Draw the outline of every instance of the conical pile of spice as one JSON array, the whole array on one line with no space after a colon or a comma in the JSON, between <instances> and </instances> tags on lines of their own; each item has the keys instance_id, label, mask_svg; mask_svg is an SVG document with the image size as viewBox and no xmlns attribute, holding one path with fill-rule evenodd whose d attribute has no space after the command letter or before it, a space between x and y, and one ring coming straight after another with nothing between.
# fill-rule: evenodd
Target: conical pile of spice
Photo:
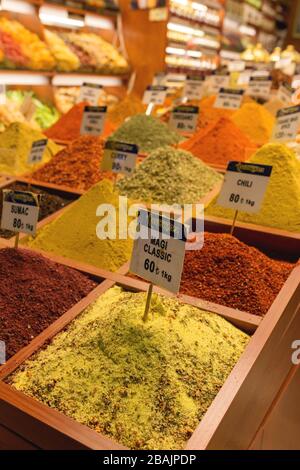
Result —
<instances>
[{"instance_id":1,"label":"conical pile of spice","mask_svg":"<svg viewBox=\"0 0 300 470\"><path fill-rule=\"evenodd\" d=\"M275 119L270 112L261 105L253 102L254 103L248 103L244 105L237 111L236 111L232 117L233 122L235 123L238 128L248 136L250 140L251 140L258 145L263 145L270 140L275 123Z\"/></svg>"},{"instance_id":2,"label":"conical pile of spice","mask_svg":"<svg viewBox=\"0 0 300 470\"><path fill-rule=\"evenodd\" d=\"M151 318L145 323L142 319L147 294L122 291L118 286L108 291L71 323L67 329L56 336L49 345L23 364L22 369L8 379L14 388L54 409L132 449L182 449L211 404L247 345L250 338L218 315L157 295L151 306Z\"/></svg>"},{"instance_id":3,"label":"conical pile of spice","mask_svg":"<svg viewBox=\"0 0 300 470\"><path fill-rule=\"evenodd\" d=\"M111 179L113 173L100 171L100 169L104 146L104 142L102 138L94 136L82 136L75 140L67 147L63 149L49 162L36 171L31 175L32 179L69 187L73 189L86 191L92 186L104 178Z\"/></svg>"},{"instance_id":4,"label":"conical pile of spice","mask_svg":"<svg viewBox=\"0 0 300 470\"><path fill-rule=\"evenodd\" d=\"M30 247L39 249L73 259L102 268L112 271L119 269L123 264L129 260L132 248L132 241L129 237L125 239L119 239L119 193L113 189L113 184L107 180L103 180L95 185L86 193L82 196L59 217L39 230L36 237L22 240L23 243ZM105 218L108 204L116 214L116 227L114 223L109 224ZM111 232L105 240L97 237L98 224L102 224L105 234L111 227ZM125 226L127 221L127 213L121 215L125 218ZM101 214L96 215L98 207Z\"/></svg>"},{"instance_id":5,"label":"conical pile of spice","mask_svg":"<svg viewBox=\"0 0 300 470\"><path fill-rule=\"evenodd\" d=\"M126 95L124 99L115 105L108 114L108 119L114 126L118 127L123 124L124 121L129 117L145 112L145 106L142 102L139 97L133 94Z\"/></svg>"},{"instance_id":6,"label":"conical pile of spice","mask_svg":"<svg viewBox=\"0 0 300 470\"><path fill-rule=\"evenodd\" d=\"M108 140L124 142L137 145L140 152L145 152L147 153L157 148L162 146L176 144L183 140L179 134L171 130L168 126L152 116L148 116L144 114L139 114L130 118L119 127L109 138Z\"/></svg>"},{"instance_id":7,"label":"conical pile of spice","mask_svg":"<svg viewBox=\"0 0 300 470\"><path fill-rule=\"evenodd\" d=\"M25 346L64 313L96 287L96 283L83 274L70 268L57 264L38 254L22 249L5 248L0 250L0 340L5 342L7 358L8 359Z\"/></svg>"},{"instance_id":8,"label":"conical pile of spice","mask_svg":"<svg viewBox=\"0 0 300 470\"><path fill-rule=\"evenodd\" d=\"M181 144L180 147L191 152L195 157L199 158L207 163L225 167L230 160L239 161L244 161L248 152L252 150L255 151L256 147L246 135L228 118L223 117L197 132L189 139Z\"/></svg>"},{"instance_id":9,"label":"conical pile of spice","mask_svg":"<svg viewBox=\"0 0 300 470\"><path fill-rule=\"evenodd\" d=\"M273 260L265 255L255 248L248 246L229 234L214 234L205 232L204 237L204 247L200 250L186 251L181 284L181 293L244 311L255 315L264 316L272 304L295 265Z\"/></svg>"},{"instance_id":10,"label":"conical pile of spice","mask_svg":"<svg viewBox=\"0 0 300 470\"><path fill-rule=\"evenodd\" d=\"M0 134L0 172L12 175L21 175L39 167L43 163L48 162L59 150L61 148L49 139L43 155L41 163L31 164L28 161L32 146L33 143L39 140L45 139L45 135L38 131L23 123L12 123L4 132Z\"/></svg>"},{"instance_id":11,"label":"conical pile of spice","mask_svg":"<svg viewBox=\"0 0 300 470\"><path fill-rule=\"evenodd\" d=\"M237 220L254 224L273 227L293 232L300 232L300 161L293 150L284 145L275 143L265 145L252 156L249 161L252 163L263 164L272 166L272 172L259 213L250 214L239 212ZM206 213L214 216L233 219L235 211L218 206L215 199L207 208Z\"/></svg>"},{"instance_id":12,"label":"conical pile of spice","mask_svg":"<svg viewBox=\"0 0 300 470\"><path fill-rule=\"evenodd\" d=\"M121 194L136 200L144 202L150 202L162 204L191 204L199 202L203 197L209 193L218 182L222 181L222 176L214 170L195 157L190 153L183 150L177 150L171 147L162 147L152 152L135 170L131 176L124 178L116 184Z\"/></svg>"}]
</instances>

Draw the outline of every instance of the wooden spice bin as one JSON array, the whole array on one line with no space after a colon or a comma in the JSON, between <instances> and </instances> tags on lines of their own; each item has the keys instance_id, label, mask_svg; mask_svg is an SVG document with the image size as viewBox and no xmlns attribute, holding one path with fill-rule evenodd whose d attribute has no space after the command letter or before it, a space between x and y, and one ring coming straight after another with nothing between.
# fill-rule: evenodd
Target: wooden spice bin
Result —
<instances>
[{"instance_id":1,"label":"wooden spice bin","mask_svg":"<svg viewBox=\"0 0 300 470\"><path fill-rule=\"evenodd\" d=\"M262 431L267 416L271 407L280 399L282 388L293 367L291 360L291 345L295 337L295 332L300 331L300 266L297 266L292 272L273 304L264 318L243 317L242 313L231 309L215 306L220 314L231 321L238 320L241 328L254 333L246 349L186 445L186 449L242 449L255 448L258 436ZM16 390L6 383L5 379L29 357L37 351L55 335L62 330L93 301L116 283L130 290L141 291L147 290L147 283L128 278L122 275L128 267L124 266L119 273L108 273L104 281L90 294L49 327L28 346L18 353L0 369L0 447L7 448L74 449L124 449L123 446L98 433ZM202 309L212 310L215 305L198 302ZM180 300L192 303L193 299L184 297ZM93 273L104 272L94 267ZM281 429L285 436L288 430ZM260 438L259 447L263 446ZM74 268L78 263L72 262ZM154 288L158 293L162 290Z\"/></svg>"}]
</instances>

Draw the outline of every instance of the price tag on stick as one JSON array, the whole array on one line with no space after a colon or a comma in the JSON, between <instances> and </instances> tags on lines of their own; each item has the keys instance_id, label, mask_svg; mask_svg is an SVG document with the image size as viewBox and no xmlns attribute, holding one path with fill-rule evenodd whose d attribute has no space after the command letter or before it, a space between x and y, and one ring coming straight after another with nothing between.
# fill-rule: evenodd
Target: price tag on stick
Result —
<instances>
[{"instance_id":1,"label":"price tag on stick","mask_svg":"<svg viewBox=\"0 0 300 470\"><path fill-rule=\"evenodd\" d=\"M121 173L127 176L131 175L135 167L138 153L138 149L137 145L113 141L107 141L104 148L104 152L101 164L101 169L104 171L111 171L115 173Z\"/></svg>"},{"instance_id":2,"label":"price tag on stick","mask_svg":"<svg viewBox=\"0 0 300 470\"><path fill-rule=\"evenodd\" d=\"M191 100L201 100L201 99L203 95L203 89L204 81L201 77L197 77L189 76L188 74L185 84L184 88L183 95L188 101Z\"/></svg>"},{"instance_id":3,"label":"price tag on stick","mask_svg":"<svg viewBox=\"0 0 300 470\"><path fill-rule=\"evenodd\" d=\"M28 156L28 163L31 164L35 164L41 162L43 157L44 152L47 146L48 140L49 139L42 139L37 141L33 142L31 149Z\"/></svg>"},{"instance_id":4,"label":"price tag on stick","mask_svg":"<svg viewBox=\"0 0 300 470\"><path fill-rule=\"evenodd\" d=\"M39 208L38 195L34 193L14 190L4 189L3 192L3 204L1 222L1 229L13 231L17 233L15 248L18 246L18 234L21 232L35 236L39 213Z\"/></svg>"},{"instance_id":5,"label":"price tag on stick","mask_svg":"<svg viewBox=\"0 0 300 470\"><path fill-rule=\"evenodd\" d=\"M216 94L222 88L227 88L229 84L230 74L227 72L223 73L220 73L214 74L208 77L207 78L208 83L209 87L209 91L213 94Z\"/></svg>"},{"instance_id":6,"label":"price tag on stick","mask_svg":"<svg viewBox=\"0 0 300 470\"><path fill-rule=\"evenodd\" d=\"M143 99L143 103L147 105L151 103L155 105L162 105L164 102L166 98L167 91L167 87L165 86L158 85L154 86L150 85L152 86L148 86L144 93Z\"/></svg>"},{"instance_id":7,"label":"price tag on stick","mask_svg":"<svg viewBox=\"0 0 300 470\"><path fill-rule=\"evenodd\" d=\"M295 90L287 83L283 83L279 88L277 94L277 98L281 101L288 106L292 104L292 98Z\"/></svg>"},{"instance_id":8,"label":"price tag on stick","mask_svg":"<svg viewBox=\"0 0 300 470\"><path fill-rule=\"evenodd\" d=\"M260 98L266 100L268 100L270 96L271 89L272 83L272 78L268 76L251 76L249 83L247 91L246 89L246 94L254 98Z\"/></svg>"},{"instance_id":9,"label":"price tag on stick","mask_svg":"<svg viewBox=\"0 0 300 470\"><path fill-rule=\"evenodd\" d=\"M215 101L214 108L231 109L236 110L234 109L239 109L241 106L242 101L244 93L244 90L240 90L225 88L220 88L219 92Z\"/></svg>"},{"instance_id":10,"label":"price tag on stick","mask_svg":"<svg viewBox=\"0 0 300 470\"><path fill-rule=\"evenodd\" d=\"M87 102L91 104L89 105L96 106L97 106L99 101L100 96L102 91L103 86L99 84L89 83L83 83L80 89L80 94L78 100L78 102Z\"/></svg>"},{"instance_id":11,"label":"price tag on stick","mask_svg":"<svg viewBox=\"0 0 300 470\"><path fill-rule=\"evenodd\" d=\"M187 133L191 133L195 132L197 125L199 113L199 107L197 106L181 105L174 108L171 114L169 122L170 127L174 130Z\"/></svg>"},{"instance_id":12,"label":"price tag on stick","mask_svg":"<svg viewBox=\"0 0 300 470\"><path fill-rule=\"evenodd\" d=\"M163 216L157 212L151 212L143 209L139 211L138 218L138 237L134 242L130 266L130 271L145 279L151 283L148 295L144 317L146 321L150 305L150 299L152 291L152 284L157 285L171 292L175 293L179 292L185 252L186 233L186 227L179 222L173 220L172 218Z\"/></svg>"},{"instance_id":13,"label":"price tag on stick","mask_svg":"<svg viewBox=\"0 0 300 470\"><path fill-rule=\"evenodd\" d=\"M273 132L272 139L273 141L286 142L295 140L300 126L300 105L294 106L286 108L280 109L277 113L276 117L277 117L276 123Z\"/></svg>"},{"instance_id":14,"label":"price tag on stick","mask_svg":"<svg viewBox=\"0 0 300 470\"><path fill-rule=\"evenodd\" d=\"M103 131L106 114L107 110L107 106L85 106L81 125L80 134L83 135L91 135L96 136L100 135Z\"/></svg>"},{"instance_id":15,"label":"price tag on stick","mask_svg":"<svg viewBox=\"0 0 300 470\"><path fill-rule=\"evenodd\" d=\"M249 213L255 213L259 211L272 171L272 167L267 165L256 164L233 161L228 163L223 185L218 198L217 204L223 207L233 209L236 211L231 231L231 235L233 232L238 211L241 211Z\"/></svg>"}]
</instances>

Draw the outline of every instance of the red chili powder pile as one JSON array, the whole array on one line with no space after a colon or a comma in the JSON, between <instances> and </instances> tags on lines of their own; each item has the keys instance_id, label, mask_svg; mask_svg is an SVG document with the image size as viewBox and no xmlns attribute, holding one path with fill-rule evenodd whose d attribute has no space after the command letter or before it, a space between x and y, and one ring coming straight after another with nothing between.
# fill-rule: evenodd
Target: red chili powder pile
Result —
<instances>
[{"instance_id":1,"label":"red chili powder pile","mask_svg":"<svg viewBox=\"0 0 300 470\"><path fill-rule=\"evenodd\" d=\"M230 160L244 161L250 150L253 152L257 149L255 145L229 118L223 117L209 124L208 124L206 128L198 130L191 138L179 145L184 149L191 152L195 156L208 163L214 164L225 167Z\"/></svg>"},{"instance_id":2,"label":"red chili powder pile","mask_svg":"<svg viewBox=\"0 0 300 470\"><path fill-rule=\"evenodd\" d=\"M103 154L104 142L100 137L90 136L82 136L75 140L67 147L56 154L51 160L36 171L32 173L31 177L36 180L54 184L66 186L73 189L86 191L92 186L104 178L111 180L113 176L111 172L104 172L100 170L100 165Z\"/></svg>"},{"instance_id":3,"label":"red chili powder pile","mask_svg":"<svg viewBox=\"0 0 300 470\"><path fill-rule=\"evenodd\" d=\"M25 346L64 313L96 287L96 283L77 271L53 262L38 254L22 249L5 248L0 250L0 339L6 343L6 358L8 359Z\"/></svg>"},{"instance_id":4,"label":"red chili powder pile","mask_svg":"<svg viewBox=\"0 0 300 470\"><path fill-rule=\"evenodd\" d=\"M181 292L185 294L230 307L256 315L264 316L267 312L279 292L294 266L288 263L272 260L258 250L245 244L228 234L214 234L206 232L202 250L190 251L186 252L182 277Z\"/></svg>"},{"instance_id":5,"label":"red chili powder pile","mask_svg":"<svg viewBox=\"0 0 300 470\"><path fill-rule=\"evenodd\" d=\"M84 102L80 102L75 105L64 115L52 126L44 132L45 135L55 141L72 141L80 136L80 131L82 119L83 117L84 107L90 103ZM103 135L107 136L114 130L106 119Z\"/></svg>"}]
</instances>

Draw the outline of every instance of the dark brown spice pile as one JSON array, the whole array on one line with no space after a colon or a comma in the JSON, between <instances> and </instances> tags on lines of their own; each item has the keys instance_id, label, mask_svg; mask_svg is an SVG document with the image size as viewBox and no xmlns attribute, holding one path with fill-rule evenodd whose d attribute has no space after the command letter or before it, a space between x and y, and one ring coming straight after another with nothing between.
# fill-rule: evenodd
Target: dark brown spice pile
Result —
<instances>
[{"instance_id":1,"label":"dark brown spice pile","mask_svg":"<svg viewBox=\"0 0 300 470\"><path fill-rule=\"evenodd\" d=\"M34 186L30 186L24 183L13 183L4 189L10 189L24 191L29 191L36 194L40 194L40 200L39 221L47 217L61 209L71 203L74 200L71 198L68 199L46 191ZM13 232L8 230L0 229L0 237L8 239L14 236L16 234ZM0 215L2 212L2 190L0 190Z\"/></svg>"},{"instance_id":2,"label":"dark brown spice pile","mask_svg":"<svg viewBox=\"0 0 300 470\"><path fill-rule=\"evenodd\" d=\"M244 311L255 315L264 316L275 299L294 266L293 264L272 260L258 250L243 243L234 237L227 234L219 234L205 233L205 241L202 250L196 251L186 251L181 286L181 293Z\"/></svg>"},{"instance_id":3,"label":"dark brown spice pile","mask_svg":"<svg viewBox=\"0 0 300 470\"><path fill-rule=\"evenodd\" d=\"M53 262L38 254L22 249L5 248L0 250L0 339L6 343L6 358L8 359L25 346L64 313L96 287L96 283L86 276L75 270Z\"/></svg>"}]
</instances>

